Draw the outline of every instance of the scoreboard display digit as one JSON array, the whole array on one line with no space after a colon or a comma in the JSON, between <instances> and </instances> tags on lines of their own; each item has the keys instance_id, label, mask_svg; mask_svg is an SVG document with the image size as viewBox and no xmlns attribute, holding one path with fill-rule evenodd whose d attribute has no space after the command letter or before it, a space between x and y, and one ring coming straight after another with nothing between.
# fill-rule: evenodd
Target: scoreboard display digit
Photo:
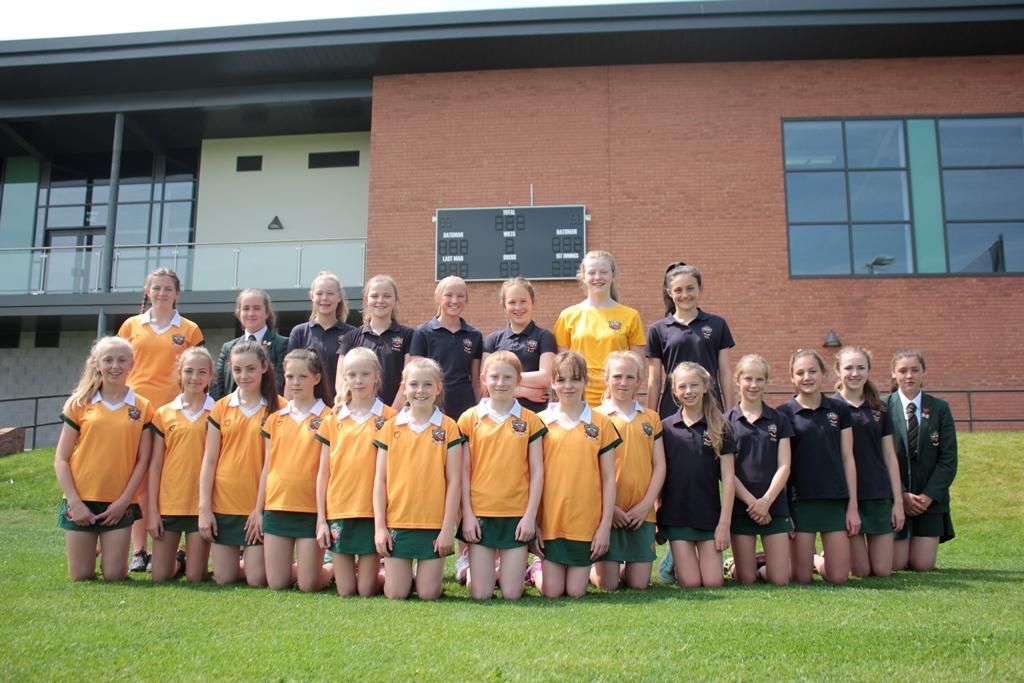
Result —
<instances>
[{"instance_id":1,"label":"scoreboard display digit","mask_svg":"<svg viewBox=\"0 0 1024 683\"><path fill-rule=\"evenodd\" d=\"M436 234L436 280L455 275L471 281L498 281L519 275L534 280L557 279L574 279L580 262L586 251L586 213L583 205L437 209L435 216Z\"/></svg>"}]
</instances>

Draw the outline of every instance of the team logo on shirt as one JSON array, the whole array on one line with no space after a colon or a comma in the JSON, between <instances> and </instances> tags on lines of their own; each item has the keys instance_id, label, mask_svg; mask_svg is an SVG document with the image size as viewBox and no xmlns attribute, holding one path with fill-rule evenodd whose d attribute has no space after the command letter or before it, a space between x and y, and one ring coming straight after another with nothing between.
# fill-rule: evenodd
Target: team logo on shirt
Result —
<instances>
[{"instance_id":1,"label":"team logo on shirt","mask_svg":"<svg viewBox=\"0 0 1024 683\"><path fill-rule=\"evenodd\" d=\"M646 436L651 437L653 434L654 429L652 424L645 422L642 425L642 429Z\"/></svg>"},{"instance_id":2,"label":"team logo on shirt","mask_svg":"<svg viewBox=\"0 0 1024 683\"><path fill-rule=\"evenodd\" d=\"M584 425L584 434L588 439L595 440L599 437L600 431L599 427L597 425L590 423Z\"/></svg>"},{"instance_id":3,"label":"team logo on shirt","mask_svg":"<svg viewBox=\"0 0 1024 683\"><path fill-rule=\"evenodd\" d=\"M933 431L931 434L931 442L933 446L940 446L940 436L938 431Z\"/></svg>"},{"instance_id":4,"label":"team logo on shirt","mask_svg":"<svg viewBox=\"0 0 1024 683\"><path fill-rule=\"evenodd\" d=\"M403 341L401 336L394 336L391 341L391 347L392 351L397 352L402 351Z\"/></svg>"},{"instance_id":5,"label":"team logo on shirt","mask_svg":"<svg viewBox=\"0 0 1024 683\"><path fill-rule=\"evenodd\" d=\"M621 330L622 325L621 321L613 320L609 320L608 325L610 329L617 332Z\"/></svg>"},{"instance_id":6,"label":"team logo on shirt","mask_svg":"<svg viewBox=\"0 0 1024 683\"><path fill-rule=\"evenodd\" d=\"M445 430L442 428L436 428L431 430L431 435L434 443L439 445L444 443L446 434Z\"/></svg>"},{"instance_id":7,"label":"team logo on shirt","mask_svg":"<svg viewBox=\"0 0 1024 683\"><path fill-rule=\"evenodd\" d=\"M535 340L528 340L526 343L526 348L527 352L533 353L537 351L538 347L538 342Z\"/></svg>"},{"instance_id":8,"label":"team logo on shirt","mask_svg":"<svg viewBox=\"0 0 1024 683\"><path fill-rule=\"evenodd\" d=\"M778 437L778 426L775 424L770 424L767 430L771 441L777 441Z\"/></svg>"},{"instance_id":9,"label":"team logo on shirt","mask_svg":"<svg viewBox=\"0 0 1024 683\"><path fill-rule=\"evenodd\" d=\"M375 428L379 431L386 421L386 419L383 416L375 418L374 422Z\"/></svg>"},{"instance_id":10,"label":"team logo on shirt","mask_svg":"<svg viewBox=\"0 0 1024 683\"><path fill-rule=\"evenodd\" d=\"M131 421L136 422L141 418L141 411L136 408L130 408L127 412L128 417Z\"/></svg>"},{"instance_id":11,"label":"team logo on shirt","mask_svg":"<svg viewBox=\"0 0 1024 683\"><path fill-rule=\"evenodd\" d=\"M829 411L827 414L827 419L830 426L834 428L839 426L839 417L835 412Z\"/></svg>"},{"instance_id":12,"label":"team logo on shirt","mask_svg":"<svg viewBox=\"0 0 1024 683\"><path fill-rule=\"evenodd\" d=\"M176 334L171 337L171 341L176 345L180 346L184 345L185 341L185 336L178 334Z\"/></svg>"},{"instance_id":13,"label":"team logo on shirt","mask_svg":"<svg viewBox=\"0 0 1024 683\"><path fill-rule=\"evenodd\" d=\"M700 329L703 335L706 340L710 340L713 332L713 330L710 326L706 325Z\"/></svg>"},{"instance_id":14,"label":"team logo on shirt","mask_svg":"<svg viewBox=\"0 0 1024 683\"><path fill-rule=\"evenodd\" d=\"M468 354L472 354L473 343L470 338L463 338L463 347L464 351Z\"/></svg>"},{"instance_id":15,"label":"team logo on shirt","mask_svg":"<svg viewBox=\"0 0 1024 683\"><path fill-rule=\"evenodd\" d=\"M338 522L332 522L330 525L330 535L332 544L336 542L341 532L341 524Z\"/></svg>"},{"instance_id":16,"label":"team logo on shirt","mask_svg":"<svg viewBox=\"0 0 1024 683\"><path fill-rule=\"evenodd\" d=\"M930 412L928 408L922 408L921 413L922 417L926 420L930 418Z\"/></svg>"},{"instance_id":17,"label":"team logo on shirt","mask_svg":"<svg viewBox=\"0 0 1024 683\"><path fill-rule=\"evenodd\" d=\"M511 421L511 428L514 434L521 435L525 435L527 431L527 424L524 420L515 419Z\"/></svg>"},{"instance_id":18,"label":"team logo on shirt","mask_svg":"<svg viewBox=\"0 0 1024 683\"><path fill-rule=\"evenodd\" d=\"M881 411L876 409L871 410L874 421L879 422L881 421L882 415Z\"/></svg>"},{"instance_id":19,"label":"team logo on shirt","mask_svg":"<svg viewBox=\"0 0 1024 683\"><path fill-rule=\"evenodd\" d=\"M339 334L337 338L337 342L340 346L340 344L344 336L344 334Z\"/></svg>"},{"instance_id":20,"label":"team logo on shirt","mask_svg":"<svg viewBox=\"0 0 1024 683\"><path fill-rule=\"evenodd\" d=\"M310 431L314 432L318 431L319 428L322 423L322 419L319 417L313 417L310 421L308 427Z\"/></svg>"},{"instance_id":21,"label":"team logo on shirt","mask_svg":"<svg viewBox=\"0 0 1024 683\"><path fill-rule=\"evenodd\" d=\"M710 433L705 430L703 437L703 446L709 448L713 447L713 445Z\"/></svg>"}]
</instances>

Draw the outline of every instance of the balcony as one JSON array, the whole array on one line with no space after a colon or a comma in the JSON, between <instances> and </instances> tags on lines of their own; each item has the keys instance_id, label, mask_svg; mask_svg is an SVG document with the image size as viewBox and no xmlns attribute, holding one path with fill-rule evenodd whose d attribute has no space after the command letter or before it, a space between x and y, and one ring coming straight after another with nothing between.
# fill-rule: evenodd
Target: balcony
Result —
<instances>
[{"instance_id":1,"label":"balcony","mask_svg":"<svg viewBox=\"0 0 1024 683\"><path fill-rule=\"evenodd\" d=\"M327 239L288 242L278 241L258 241L243 243L199 243L116 245L113 250L111 292L129 292L142 291L146 274L159 267L168 267L179 275L184 291L219 291L249 288L278 289L305 288L319 271L328 270L337 274L345 287L361 288L364 280L365 239ZM102 245L95 245L0 249L0 295L79 294L102 292Z\"/></svg>"}]
</instances>

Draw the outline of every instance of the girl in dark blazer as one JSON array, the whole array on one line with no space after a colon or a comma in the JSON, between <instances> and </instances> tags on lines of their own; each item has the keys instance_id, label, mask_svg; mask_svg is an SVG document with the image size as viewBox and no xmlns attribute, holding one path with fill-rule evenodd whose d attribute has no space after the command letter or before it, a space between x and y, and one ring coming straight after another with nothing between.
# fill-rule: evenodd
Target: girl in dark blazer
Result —
<instances>
[{"instance_id":1,"label":"girl in dark blazer","mask_svg":"<svg viewBox=\"0 0 1024 683\"><path fill-rule=\"evenodd\" d=\"M235 314L243 329L242 335L225 343L221 348L216 364L214 381L210 385L210 396L216 400L233 392L236 388L230 368L230 351L238 342L250 339L260 343L266 352L275 373L278 387L283 387L283 360L287 350L288 339L276 332L275 319L269 294L263 289L246 289L240 292L236 300Z\"/></svg>"},{"instance_id":2,"label":"girl in dark blazer","mask_svg":"<svg viewBox=\"0 0 1024 683\"><path fill-rule=\"evenodd\" d=\"M938 545L953 538L955 534L951 518L949 490L957 471L957 444L954 420L948 404L943 400L922 392L925 369L923 354L918 349L905 349L895 352L892 363L893 391L888 397L889 411L892 416L895 448L899 466L906 521L903 531L897 535L894 551L894 570L910 568L916 571L930 571L935 565Z\"/></svg>"}]
</instances>

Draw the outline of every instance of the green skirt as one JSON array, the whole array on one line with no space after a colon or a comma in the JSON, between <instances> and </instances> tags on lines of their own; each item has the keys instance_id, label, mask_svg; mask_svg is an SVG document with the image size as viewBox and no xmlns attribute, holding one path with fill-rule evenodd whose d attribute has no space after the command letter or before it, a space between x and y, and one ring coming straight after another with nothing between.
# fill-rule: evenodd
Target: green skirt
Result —
<instances>
[{"instance_id":1,"label":"green skirt","mask_svg":"<svg viewBox=\"0 0 1024 683\"><path fill-rule=\"evenodd\" d=\"M655 524L651 522L644 522L638 529L616 528L611 528L609 551L600 559L604 561L635 563L653 562L656 557L655 542Z\"/></svg>"},{"instance_id":2,"label":"green skirt","mask_svg":"<svg viewBox=\"0 0 1024 683\"><path fill-rule=\"evenodd\" d=\"M76 531L98 533L126 528L131 526L137 520L142 518L141 508L138 504L132 503L128 505L122 518L115 524L110 526L93 524L86 526L76 525L69 517L69 507L67 499L62 499L58 514L57 527L67 531ZM104 512L110 504L109 502L102 502L82 501L94 515Z\"/></svg>"},{"instance_id":3,"label":"green skirt","mask_svg":"<svg viewBox=\"0 0 1024 683\"><path fill-rule=\"evenodd\" d=\"M161 521L166 532L183 533L198 533L198 516L169 516L161 516Z\"/></svg>"},{"instance_id":4,"label":"green skirt","mask_svg":"<svg viewBox=\"0 0 1024 683\"><path fill-rule=\"evenodd\" d=\"M658 530L661 536L668 541L681 541L698 542L712 540L714 539L714 530L705 530L687 526L659 526Z\"/></svg>"},{"instance_id":5,"label":"green skirt","mask_svg":"<svg viewBox=\"0 0 1024 683\"><path fill-rule=\"evenodd\" d=\"M515 531L522 517L479 517L478 522L480 527L481 539L477 544L491 549L512 549L527 546L528 542L524 543L516 540ZM460 541L466 542L462 534L461 524L456 535Z\"/></svg>"},{"instance_id":6,"label":"green skirt","mask_svg":"<svg viewBox=\"0 0 1024 683\"><path fill-rule=\"evenodd\" d=\"M237 515L214 513L217 526L217 533L214 539L214 544L234 546L262 546L262 541L258 541L254 543L248 543L245 538L245 524L247 519L247 515Z\"/></svg>"},{"instance_id":7,"label":"green skirt","mask_svg":"<svg viewBox=\"0 0 1024 683\"><path fill-rule=\"evenodd\" d=\"M913 537L938 537L941 544L955 538L955 531L949 513L926 513L915 517L907 516L903 530L896 535L896 540L906 540Z\"/></svg>"},{"instance_id":8,"label":"green skirt","mask_svg":"<svg viewBox=\"0 0 1024 683\"><path fill-rule=\"evenodd\" d=\"M441 557L434 549L433 545L439 534L440 529L389 529L393 544L391 552L391 557L416 560L440 559Z\"/></svg>"},{"instance_id":9,"label":"green skirt","mask_svg":"<svg viewBox=\"0 0 1024 683\"><path fill-rule=\"evenodd\" d=\"M894 533L891 518L893 503L892 499L858 500L858 508L861 521L861 534L870 535L877 535Z\"/></svg>"},{"instance_id":10,"label":"green skirt","mask_svg":"<svg viewBox=\"0 0 1024 683\"><path fill-rule=\"evenodd\" d=\"M794 501L790 502L790 510L795 531L799 533L824 533L842 531L846 531L846 512L848 504L848 499L811 499Z\"/></svg>"},{"instance_id":11,"label":"green skirt","mask_svg":"<svg viewBox=\"0 0 1024 683\"><path fill-rule=\"evenodd\" d=\"M266 510L263 515L263 533L282 537L295 538L306 538L313 539L316 535L316 513Z\"/></svg>"},{"instance_id":12,"label":"green skirt","mask_svg":"<svg viewBox=\"0 0 1024 683\"><path fill-rule=\"evenodd\" d=\"M773 518L768 524L764 525L759 524L752 519L747 514L732 516L730 534L749 536L764 536L789 532L791 528L791 522L789 517Z\"/></svg>"},{"instance_id":13,"label":"green skirt","mask_svg":"<svg viewBox=\"0 0 1024 683\"><path fill-rule=\"evenodd\" d=\"M562 538L543 540L544 559L554 563L566 566L576 566L580 567L589 566L593 563L591 559L591 542L570 540ZM597 561L603 561L603 557Z\"/></svg>"},{"instance_id":14,"label":"green skirt","mask_svg":"<svg viewBox=\"0 0 1024 683\"><path fill-rule=\"evenodd\" d=\"M329 549L333 553L354 555L359 556L377 554L374 538L374 518L342 518L340 519L329 520L329 526L331 538L331 545Z\"/></svg>"}]
</instances>

